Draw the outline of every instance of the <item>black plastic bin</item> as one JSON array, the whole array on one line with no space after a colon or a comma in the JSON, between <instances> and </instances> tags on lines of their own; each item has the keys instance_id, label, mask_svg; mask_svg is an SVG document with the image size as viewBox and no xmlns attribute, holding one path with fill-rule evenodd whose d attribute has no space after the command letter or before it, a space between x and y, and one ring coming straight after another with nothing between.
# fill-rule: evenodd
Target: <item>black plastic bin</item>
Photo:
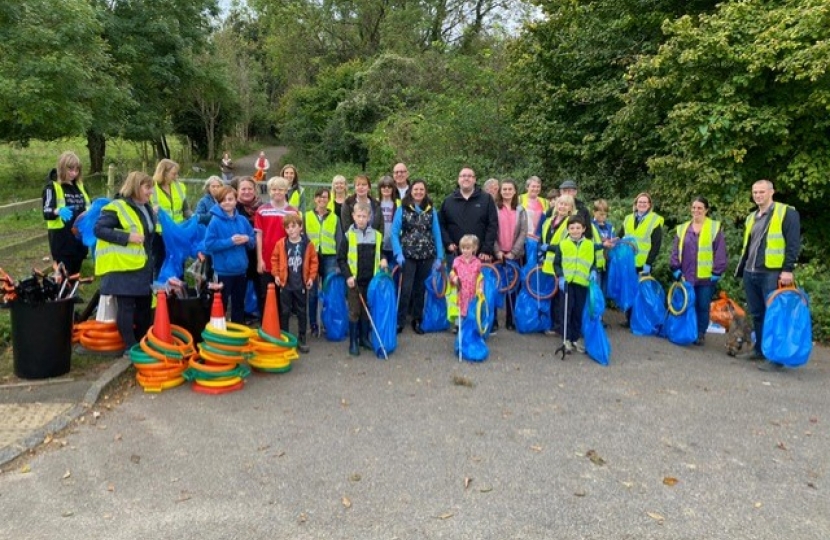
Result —
<instances>
[{"instance_id":1,"label":"black plastic bin","mask_svg":"<svg viewBox=\"0 0 830 540\"><path fill-rule=\"evenodd\" d=\"M211 300L207 298L193 297L182 299L171 295L168 299L168 310L171 324L180 326L187 330L193 337L195 343L200 343L203 339L201 334L210 320L210 312Z\"/></svg>"},{"instance_id":2,"label":"black plastic bin","mask_svg":"<svg viewBox=\"0 0 830 540\"><path fill-rule=\"evenodd\" d=\"M26 379L41 379L62 376L70 371L72 348L72 332L75 302L72 298L58 301L33 304L20 301L11 304L11 325L13 356L13 365L15 376Z\"/></svg>"}]
</instances>

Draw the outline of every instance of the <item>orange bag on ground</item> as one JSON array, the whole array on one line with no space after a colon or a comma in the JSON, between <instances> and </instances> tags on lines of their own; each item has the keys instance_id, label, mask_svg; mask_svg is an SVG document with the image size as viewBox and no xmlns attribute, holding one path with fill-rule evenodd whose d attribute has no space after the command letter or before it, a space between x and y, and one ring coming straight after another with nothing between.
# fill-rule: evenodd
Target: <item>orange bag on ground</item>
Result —
<instances>
[{"instance_id":1,"label":"orange bag on ground","mask_svg":"<svg viewBox=\"0 0 830 540\"><path fill-rule=\"evenodd\" d=\"M728 330L732 321L735 316L746 317L744 309L736 302L729 298L725 291L720 291L717 299L713 300L710 305L710 320L722 326Z\"/></svg>"}]
</instances>

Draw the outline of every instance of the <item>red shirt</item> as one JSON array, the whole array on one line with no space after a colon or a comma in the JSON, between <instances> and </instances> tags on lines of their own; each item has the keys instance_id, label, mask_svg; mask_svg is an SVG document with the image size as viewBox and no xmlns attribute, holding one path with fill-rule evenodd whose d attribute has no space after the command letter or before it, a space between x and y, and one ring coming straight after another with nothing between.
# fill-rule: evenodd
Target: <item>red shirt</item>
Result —
<instances>
[{"instance_id":1,"label":"red shirt","mask_svg":"<svg viewBox=\"0 0 830 540\"><path fill-rule=\"evenodd\" d=\"M287 236L283 223L284 216L291 213L298 215L298 211L291 206L287 205L281 208L275 208L270 202L264 204L258 208L254 217L254 230L261 231L262 237L262 255L265 265L266 272L271 273L271 258L277 242Z\"/></svg>"}]
</instances>

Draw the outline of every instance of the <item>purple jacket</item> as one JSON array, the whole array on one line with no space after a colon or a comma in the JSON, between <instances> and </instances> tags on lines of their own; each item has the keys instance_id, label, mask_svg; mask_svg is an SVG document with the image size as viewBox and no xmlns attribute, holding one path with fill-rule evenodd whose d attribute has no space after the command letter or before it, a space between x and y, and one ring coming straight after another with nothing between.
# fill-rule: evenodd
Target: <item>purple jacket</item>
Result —
<instances>
[{"instance_id":1,"label":"purple jacket","mask_svg":"<svg viewBox=\"0 0 830 540\"><path fill-rule=\"evenodd\" d=\"M708 279L697 279L697 272L698 246L699 239L692 226L688 226L683 244L682 265L680 261L679 246L679 237L675 234L670 260L670 267L672 271L680 269L685 279L693 285L706 285L712 282ZM712 275L723 275L726 270L728 262L725 240L722 230L718 230L713 243L713 260Z\"/></svg>"}]
</instances>

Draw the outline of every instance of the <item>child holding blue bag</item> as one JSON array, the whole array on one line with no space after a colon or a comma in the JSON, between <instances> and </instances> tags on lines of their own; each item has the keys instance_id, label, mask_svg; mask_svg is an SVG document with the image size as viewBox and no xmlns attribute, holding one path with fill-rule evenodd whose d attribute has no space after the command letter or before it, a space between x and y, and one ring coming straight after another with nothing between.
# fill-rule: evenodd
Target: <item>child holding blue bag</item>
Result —
<instances>
[{"instance_id":1,"label":"child holding blue bag","mask_svg":"<svg viewBox=\"0 0 830 540\"><path fill-rule=\"evenodd\" d=\"M564 295L564 301L558 304L561 308L560 315L563 325L564 349L569 354L575 349L581 353L586 352L582 335L582 319L588 294L589 282L598 280L595 265L595 247L594 242L584 237L586 226L584 219L578 215L570 215L567 225L568 235L555 247L554 264L555 273L558 277L560 290Z\"/></svg>"}]
</instances>

